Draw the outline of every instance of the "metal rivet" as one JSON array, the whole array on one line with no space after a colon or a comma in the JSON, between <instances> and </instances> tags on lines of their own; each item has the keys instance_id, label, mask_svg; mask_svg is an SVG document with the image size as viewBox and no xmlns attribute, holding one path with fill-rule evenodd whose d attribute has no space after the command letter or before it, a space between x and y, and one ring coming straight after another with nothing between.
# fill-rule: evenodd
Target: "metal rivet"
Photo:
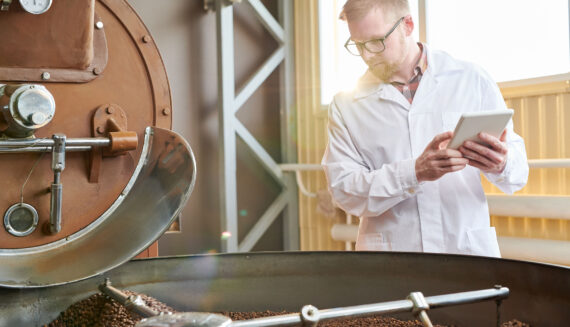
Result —
<instances>
[{"instance_id":1,"label":"metal rivet","mask_svg":"<svg viewBox=\"0 0 570 327\"><path fill-rule=\"evenodd\" d=\"M95 25L96 28L98 29L102 29L104 26L103 22L99 21L97 21Z\"/></svg>"},{"instance_id":2,"label":"metal rivet","mask_svg":"<svg viewBox=\"0 0 570 327\"><path fill-rule=\"evenodd\" d=\"M49 80L51 76L49 72L43 72L41 76L42 80Z\"/></svg>"},{"instance_id":3,"label":"metal rivet","mask_svg":"<svg viewBox=\"0 0 570 327\"><path fill-rule=\"evenodd\" d=\"M104 132L104 128L100 126L98 126L96 130L98 134L103 134Z\"/></svg>"},{"instance_id":4,"label":"metal rivet","mask_svg":"<svg viewBox=\"0 0 570 327\"><path fill-rule=\"evenodd\" d=\"M109 115L110 114L114 113L114 108L110 106L106 108L106 111Z\"/></svg>"},{"instance_id":5,"label":"metal rivet","mask_svg":"<svg viewBox=\"0 0 570 327\"><path fill-rule=\"evenodd\" d=\"M101 69L97 67L96 66L93 70L93 74L98 75L101 73Z\"/></svg>"},{"instance_id":6,"label":"metal rivet","mask_svg":"<svg viewBox=\"0 0 570 327\"><path fill-rule=\"evenodd\" d=\"M170 113L170 109L168 108L163 108L162 113L164 116L168 116Z\"/></svg>"},{"instance_id":7,"label":"metal rivet","mask_svg":"<svg viewBox=\"0 0 570 327\"><path fill-rule=\"evenodd\" d=\"M149 43L151 41L151 37L149 35L145 35L144 37L143 35L142 41L145 43Z\"/></svg>"}]
</instances>

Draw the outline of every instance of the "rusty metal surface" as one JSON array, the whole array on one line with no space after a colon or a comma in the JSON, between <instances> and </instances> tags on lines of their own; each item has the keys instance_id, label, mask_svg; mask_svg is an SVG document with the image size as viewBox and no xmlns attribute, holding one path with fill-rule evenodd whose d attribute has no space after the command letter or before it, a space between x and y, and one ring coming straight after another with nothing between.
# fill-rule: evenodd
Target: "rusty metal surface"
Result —
<instances>
[{"instance_id":1,"label":"rusty metal surface","mask_svg":"<svg viewBox=\"0 0 570 327\"><path fill-rule=\"evenodd\" d=\"M46 13L39 15L33 15L26 12L16 0L9 11L0 11L0 29L2 33L2 47L0 47L0 67L29 68L43 68L47 67L56 68L84 69L88 67L93 59L94 0L59 0L54 2L50 9Z\"/></svg>"},{"instance_id":2,"label":"rusty metal surface","mask_svg":"<svg viewBox=\"0 0 570 327\"><path fill-rule=\"evenodd\" d=\"M41 246L18 249L0 249L0 261L2 265L0 272L0 286L24 288L64 284L89 277L106 271L127 261L147 247L166 231L187 201L194 186L196 175L195 158L187 142L179 135L168 130L148 127L140 161L131 179L114 204L92 223L80 231L69 236L65 239Z\"/></svg>"},{"instance_id":3,"label":"rusty metal surface","mask_svg":"<svg viewBox=\"0 0 570 327\"><path fill-rule=\"evenodd\" d=\"M108 276L115 287L150 295L182 312L197 311L203 312L285 310L298 312L304 304L311 304L321 309L405 299L410 292L419 291L428 296L491 288L497 283L510 289L510 296L501 303L501 319L505 321L516 319L541 327L565 326L570 319L570 281L570 268L513 260L471 256L417 253L327 252L283 252L279 253L249 253L187 256L134 260L104 274L79 282L50 288L17 290L0 288L0 325L13 326L40 326L50 321L70 305L97 292L97 288ZM492 302L481 303L428 310L431 319L437 323L454 324L458 326L494 326L496 305ZM410 315L399 316L410 320Z\"/></svg>"},{"instance_id":4,"label":"rusty metal surface","mask_svg":"<svg viewBox=\"0 0 570 327\"><path fill-rule=\"evenodd\" d=\"M37 130L36 137L49 137L56 133L64 133L68 138L81 137L92 137L92 116L101 105L115 103L123 109L128 120L128 131L137 132L139 148L122 156L102 158L98 163L98 176L91 176L89 153L69 153L66 157L66 168L61 177L63 185L63 220L61 233L49 236L39 228L26 237L15 237L0 227L0 249L16 249L41 246L64 240L69 236L79 232L103 214L118 198L130 179L140 158L144 131L147 126L171 128L171 106L170 90L164 67L156 46L149 37L143 42L143 37L149 35L148 31L127 2L123 0L95 1L95 11L104 24L108 53L107 65L97 78L87 83L59 83L52 80L43 84L55 98L56 110L54 118L48 125ZM23 182L40 154L0 154L0 177L3 194L0 198L0 213L2 214L13 204L19 202ZM33 206L38 211L40 227L49 221L50 195L48 191L53 179L53 173L50 167L51 159L46 155L40 160L23 192L24 202ZM0 68L0 83L6 83L6 76ZM90 177L98 182L90 183Z\"/></svg>"},{"instance_id":5,"label":"rusty metal surface","mask_svg":"<svg viewBox=\"0 0 570 327\"><path fill-rule=\"evenodd\" d=\"M107 65L108 57L107 41L104 28L93 28L94 24L102 21L100 17L94 10L94 0L65 0L56 2L55 6L47 13L40 15L29 15L18 6L12 11L0 13L0 26L3 33L3 45L0 49L0 80L15 82L19 81L52 83L57 82L75 82L79 83L88 82L100 76L104 71Z\"/></svg>"}]
</instances>

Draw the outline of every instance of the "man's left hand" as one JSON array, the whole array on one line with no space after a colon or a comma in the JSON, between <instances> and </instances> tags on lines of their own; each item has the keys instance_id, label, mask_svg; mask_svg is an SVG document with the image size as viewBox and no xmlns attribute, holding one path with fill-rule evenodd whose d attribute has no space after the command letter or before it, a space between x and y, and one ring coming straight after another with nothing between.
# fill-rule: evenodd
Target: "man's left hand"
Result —
<instances>
[{"instance_id":1,"label":"man's left hand","mask_svg":"<svg viewBox=\"0 0 570 327\"><path fill-rule=\"evenodd\" d=\"M485 146L472 141L466 141L459 147L459 151L469 160L468 164L479 169L484 172L489 173L501 173L506 165L508 149L506 143L506 134L507 130L505 129L499 138L497 138L489 134L483 132L478 135L481 140L490 145L490 147Z\"/></svg>"}]
</instances>

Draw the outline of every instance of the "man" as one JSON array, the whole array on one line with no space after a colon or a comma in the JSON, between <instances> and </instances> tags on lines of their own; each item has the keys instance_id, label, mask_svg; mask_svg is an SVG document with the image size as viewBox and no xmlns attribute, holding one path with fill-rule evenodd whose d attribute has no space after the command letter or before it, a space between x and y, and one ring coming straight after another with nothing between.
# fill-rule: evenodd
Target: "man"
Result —
<instances>
[{"instance_id":1,"label":"man","mask_svg":"<svg viewBox=\"0 0 570 327\"><path fill-rule=\"evenodd\" d=\"M498 87L483 70L474 65L453 59L446 53L433 50L413 40L414 23L410 15L407 0L347 0L341 18L346 19L351 36L346 45L347 49L364 60L369 68L354 91L336 94L330 106L328 134L329 142L322 162L333 198L337 204L347 212L361 217L356 246L357 250L433 252L456 253L500 257L495 230L491 228L487 203L480 181L480 173L505 193L512 193L525 186L528 175L528 167L523 139L513 132L512 121L498 139L483 132L478 136L491 147L468 141L457 150L445 148L462 113L506 108Z\"/></svg>"}]
</instances>

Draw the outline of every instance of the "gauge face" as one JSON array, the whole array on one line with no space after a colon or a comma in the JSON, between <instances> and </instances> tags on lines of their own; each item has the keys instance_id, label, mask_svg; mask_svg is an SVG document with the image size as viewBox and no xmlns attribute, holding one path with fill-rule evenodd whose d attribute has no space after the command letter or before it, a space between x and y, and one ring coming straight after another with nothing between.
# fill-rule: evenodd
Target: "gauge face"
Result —
<instances>
[{"instance_id":1,"label":"gauge face","mask_svg":"<svg viewBox=\"0 0 570 327\"><path fill-rule=\"evenodd\" d=\"M41 14L47 11L50 7L52 3L52 0L20 0L20 3L23 8L23 9L32 14Z\"/></svg>"}]
</instances>

